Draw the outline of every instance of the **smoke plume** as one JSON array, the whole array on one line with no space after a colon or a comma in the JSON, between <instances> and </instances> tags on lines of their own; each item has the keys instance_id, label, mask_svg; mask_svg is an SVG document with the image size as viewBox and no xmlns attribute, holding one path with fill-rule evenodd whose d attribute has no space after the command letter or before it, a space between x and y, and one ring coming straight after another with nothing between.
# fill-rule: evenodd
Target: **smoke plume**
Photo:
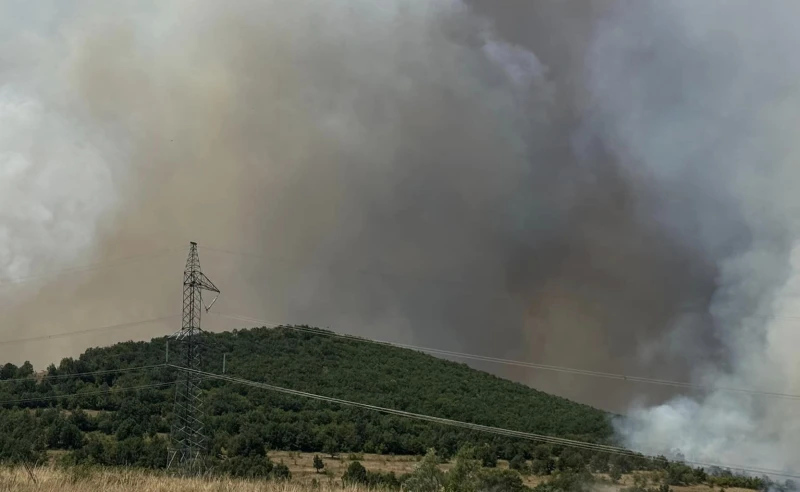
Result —
<instances>
[{"instance_id":1,"label":"smoke plume","mask_svg":"<svg viewBox=\"0 0 800 492\"><path fill-rule=\"evenodd\" d=\"M621 167L634 179L654 182L660 200L639 211L697 254L712 259L716 267L716 287L708 309L728 358L725 366L696 365L695 377L699 382L796 394L800 387L793 347L799 339L792 327L798 314L798 252L800 199L793 188L800 179L796 133L800 103L800 64L792 54L800 38L791 26L800 16L798 5L776 2L757 6L746 2L715 4L689 2L625 3L600 23L589 59L588 83L597 115L587 120L591 132L603 134ZM666 442L688 456L717 461L792 470L800 464L794 444L799 436L795 403L715 392L699 399L681 397L657 407L635 409L621 429L634 448L663 452ZM696 334L689 333L674 350L687 350Z\"/></svg>"},{"instance_id":2,"label":"smoke plume","mask_svg":"<svg viewBox=\"0 0 800 492\"><path fill-rule=\"evenodd\" d=\"M796 124L798 64L791 55L797 9L788 4L596 1L381 1L272 0L256 2L94 2L8 3L0 7L0 280L4 339L25 338L179 314L183 256L189 239L199 242L203 268L223 292L215 311L290 323L307 323L371 337L566 366L788 392L796 391L790 329L797 262L792 128ZM486 369L574 399L623 412L636 403L620 434L641 451L666 452L677 447L689 458L784 467L796 466L797 421L782 402L722 394L679 396L656 388L483 365ZM179 326L174 318L54 340L0 346L3 358L44 364L91 346L172 333ZM207 315L204 327L223 330L242 323ZM99 264L63 275L51 275L60 269Z\"/></svg>"}]
</instances>

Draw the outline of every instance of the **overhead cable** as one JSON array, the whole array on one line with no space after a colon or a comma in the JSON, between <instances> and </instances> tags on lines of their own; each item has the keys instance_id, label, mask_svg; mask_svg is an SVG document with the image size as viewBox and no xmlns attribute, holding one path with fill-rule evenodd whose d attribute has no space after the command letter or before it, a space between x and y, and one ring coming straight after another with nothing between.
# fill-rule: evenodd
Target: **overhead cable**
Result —
<instances>
[{"instance_id":1,"label":"overhead cable","mask_svg":"<svg viewBox=\"0 0 800 492\"><path fill-rule=\"evenodd\" d=\"M28 377L18 378L13 378L0 380L0 384L3 383L35 381L77 378L89 376L93 376L110 374L125 373L135 371L160 368L166 367L166 364L162 363L161 364L140 366L92 371L65 374L47 375L33 375Z\"/></svg>"},{"instance_id":2,"label":"overhead cable","mask_svg":"<svg viewBox=\"0 0 800 492\"><path fill-rule=\"evenodd\" d=\"M177 314L172 315L166 315L148 319L103 326L68 332L64 332L52 334L29 337L7 340L0 340L0 345L14 344L34 341L55 339L96 332L101 331L119 329L137 325L150 323L181 316Z\"/></svg>"},{"instance_id":3,"label":"overhead cable","mask_svg":"<svg viewBox=\"0 0 800 492\"><path fill-rule=\"evenodd\" d=\"M69 274L76 273L80 273L113 267L121 264L130 263L165 255L177 251L182 251L181 249L173 248L169 248L147 253L130 256L112 260L47 272L24 277L6 278L0 279L0 288L25 282Z\"/></svg>"},{"instance_id":4,"label":"overhead cable","mask_svg":"<svg viewBox=\"0 0 800 492\"><path fill-rule=\"evenodd\" d=\"M294 260L250 252L241 252L229 249L204 246L203 250L244 258L259 259L264 264L273 262L303 266L308 264ZM348 270L356 274L376 277L393 278L408 280L421 280L408 275L368 268L349 268ZM433 283L439 285L451 285L462 291L470 291L475 290L462 280L451 278L421 279L426 283ZM700 304L684 304L681 309L675 311L676 314L681 313L708 314L707 306ZM767 319L800 319L800 316L772 314L758 314L754 313L743 316L744 318ZM559 293L552 292L536 293L540 298L575 300L575 294L570 292ZM482 298L510 299L510 297L499 294L489 296L485 291L475 294ZM602 304L606 301L598 298L595 303ZM587 290L581 290L580 294L585 295Z\"/></svg>"},{"instance_id":5,"label":"overhead cable","mask_svg":"<svg viewBox=\"0 0 800 492\"><path fill-rule=\"evenodd\" d=\"M112 386L107 390L93 391L89 392L75 393L26 398L10 400L0 400L0 405L24 403L40 401L54 400L62 398L73 397L95 396L102 395L111 395L120 392L162 387L173 385L175 382L166 382L164 383L157 383L144 385L121 387Z\"/></svg>"},{"instance_id":6,"label":"overhead cable","mask_svg":"<svg viewBox=\"0 0 800 492\"><path fill-rule=\"evenodd\" d=\"M677 381L619 374L570 367L541 364L460 352L372 339L323 330L298 326L278 324L244 316L214 313L218 316L253 323L265 324L265 326L282 327L321 336L334 337L349 340L407 349L443 356L501 364L527 368L609 379L629 382L660 385L698 390L730 392L787 399L800 400L800 395L780 392L741 388L705 385L681 381Z\"/></svg>"},{"instance_id":7,"label":"overhead cable","mask_svg":"<svg viewBox=\"0 0 800 492\"><path fill-rule=\"evenodd\" d=\"M593 451L657 460L663 460L663 457L649 456L634 452L621 447L597 444L533 433L524 432L488 426L410 412L315 394L235 377L196 370L190 370L209 379L215 379L290 395L347 406L370 410L382 413L488 433L554 444ZM683 463L705 467L714 467L799 479L799 475L780 470L749 466L705 462L689 460L682 460ZM171 364L170 366L178 370L188 370Z\"/></svg>"}]
</instances>

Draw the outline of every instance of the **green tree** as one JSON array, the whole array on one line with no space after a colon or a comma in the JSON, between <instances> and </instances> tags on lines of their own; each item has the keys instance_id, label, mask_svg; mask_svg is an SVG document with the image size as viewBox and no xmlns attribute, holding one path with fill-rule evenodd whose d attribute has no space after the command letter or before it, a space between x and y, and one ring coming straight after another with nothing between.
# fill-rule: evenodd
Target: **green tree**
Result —
<instances>
[{"instance_id":1,"label":"green tree","mask_svg":"<svg viewBox=\"0 0 800 492\"><path fill-rule=\"evenodd\" d=\"M291 480L291 473L287 465L283 463L278 463L273 466L271 473L271 477L276 480Z\"/></svg>"},{"instance_id":2,"label":"green tree","mask_svg":"<svg viewBox=\"0 0 800 492\"><path fill-rule=\"evenodd\" d=\"M232 455L239 456L251 456L262 457L266 456L266 444L264 438L254 428L250 427L243 431L232 440L230 451Z\"/></svg>"},{"instance_id":3,"label":"green tree","mask_svg":"<svg viewBox=\"0 0 800 492\"><path fill-rule=\"evenodd\" d=\"M438 465L439 460L434 449L430 449L420 463L413 472L409 474L404 483L404 489L410 492L439 492L443 487L445 483L445 477L441 470L439 470Z\"/></svg>"},{"instance_id":4,"label":"green tree","mask_svg":"<svg viewBox=\"0 0 800 492\"><path fill-rule=\"evenodd\" d=\"M594 453L590 461L589 466L591 470L596 473L604 473L608 472L609 468L608 463L608 454L604 453Z\"/></svg>"},{"instance_id":5,"label":"green tree","mask_svg":"<svg viewBox=\"0 0 800 492\"><path fill-rule=\"evenodd\" d=\"M136 421L131 418L123 420L119 426L116 431L115 436L118 441L122 441L130 437L139 436L141 435L141 430L137 424Z\"/></svg>"},{"instance_id":6,"label":"green tree","mask_svg":"<svg viewBox=\"0 0 800 492\"><path fill-rule=\"evenodd\" d=\"M536 487L534 490L538 492L589 492L592 488L594 482L594 478L589 472L584 470L584 471L577 473L570 471L562 471L555 475L548 481Z\"/></svg>"},{"instance_id":7,"label":"green tree","mask_svg":"<svg viewBox=\"0 0 800 492\"><path fill-rule=\"evenodd\" d=\"M323 461L320 457L319 455L315 455L313 459L313 466L315 469L316 473L320 473L321 471L325 466L325 465Z\"/></svg>"},{"instance_id":8,"label":"green tree","mask_svg":"<svg viewBox=\"0 0 800 492\"><path fill-rule=\"evenodd\" d=\"M246 478L264 478L269 477L272 472L275 465L265 456L251 455L246 456L233 456L222 462L221 471L232 476Z\"/></svg>"},{"instance_id":9,"label":"green tree","mask_svg":"<svg viewBox=\"0 0 800 492\"><path fill-rule=\"evenodd\" d=\"M59 435L59 448L71 450L83 448L84 440L84 434L75 424L67 423L62 426Z\"/></svg>"},{"instance_id":10,"label":"green tree","mask_svg":"<svg viewBox=\"0 0 800 492\"><path fill-rule=\"evenodd\" d=\"M488 444L485 444L477 449L477 457L481 462L482 466L489 468L493 468L497 466L497 451L495 447Z\"/></svg>"},{"instance_id":11,"label":"green tree","mask_svg":"<svg viewBox=\"0 0 800 492\"><path fill-rule=\"evenodd\" d=\"M372 489L389 490L395 490L400 489L400 482L393 472L379 472L367 471L367 487Z\"/></svg>"},{"instance_id":12,"label":"green tree","mask_svg":"<svg viewBox=\"0 0 800 492\"><path fill-rule=\"evenodd\" d=\"M552 474L555 469L555 461L549 458L547 459L536 459L532 461L531 466L531 471L536 475L541 476L548 475Z\"/></svg>"},{"instance_id":13,"label":"green tree","mask_svg":"<svg viewBox=\"0 0 800 492\"><path fill-rule=\"evenodd\" d=\"M454 466L446 475L445 492L476 492L478 487L480 464L474 457L474 450L470 447L464 447L457 453Z\"/></svg>"},{"instance_id":14,"label":"green tree","mask_svg":"<svg viewBox=\"0 0 800 492\"><path fill-rule=\"evenodd\" d=\"M546 460L551 458L552 454L551 447L546 444L540 444L535 447L533 453L533 458L540 460Z\"/></svg>"},{"instance_id":15,"label":"green tree","mask_svg":"<svg viewBox=\"0 0 800 492\"><path fill-rule=\"evenodd\" d=\"M336 442L333 438L329 438L324 441L323 447L323 452L328 455L331 459L335 459L337 455L338 450Z\"/></svg>"},{"instance_id":16,"label":"green tree","mask_svg":"<svg viewBox=\"0 0 800 492\"><path fill-rule=\"evenodd\" d=\"M523 492L526 488L519 474L512 470L489 469L482 470L479 476L478 490L496 492Z\"/></svg>"},{"instance_id":17,"label":"green tree","mask_svg":"<svg viewBox=\"0 0 800 492\"><path fill-rule=\"evenodd\" d=\"M361 485L367 483L367 471L361 463L357 461L352 461L349 465L342 477L342 480L345 485Z\"/></svg>"},{"instance_id":18,"label":"green tree","mask_svg":"<svg viewBox=\"0 0 800 492\"><path fill-rule=\"evenodd\" d=\"M509 468L513 470L522 471L526 466L526 462L525 458L521 454L517 454L510 460L509 464Z\"/></svg>"},{"instance_id":19,"label":"green tree","mask_svg":"<svg viewBox=\"0 0 800 492\"><path fill-rule=\"evenodd\" d=\"M16 374L16 377L21 378L26 378L31 376L35 373L32 365L29 361L25 361L22 366L19 367Z\"/></svg>"},{"instance_id":20,"label":"green tree","mask_svg":"<svg viewBox=\"0 0 800 492\"><path fill-rule=\"evenodd\" d=\"M14 378L17 374L17 368L14 364L10 363L5 363L0 369L0 380L6 380Z\"/></svg>"},{"instance_id":21,"label":"green tree","mask_svg":"<svg viewBox=\"0 0 800 492\"><path fill-rule=\"evenodd\" d=\"M566 449L561 455L559 461L559 468L563 470L570 470L579 471L585 467L583 456L578 452L570 449Z\"/></svg>"}]
</instances>

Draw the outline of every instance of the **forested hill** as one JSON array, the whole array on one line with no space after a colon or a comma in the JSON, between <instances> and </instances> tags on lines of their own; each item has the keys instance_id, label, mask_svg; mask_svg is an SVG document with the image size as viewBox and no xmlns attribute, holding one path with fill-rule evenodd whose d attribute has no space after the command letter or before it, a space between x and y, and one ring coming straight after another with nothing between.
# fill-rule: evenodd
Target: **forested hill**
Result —
<instances>
[{"instance_id":1,"label":"forested hill","mask_svg":"<svg viewBox=\"0 0 800 492\"><path fill-rule=\"evenodd\" d=\"M454 363L414 351L335 337L324 331L307 332L286 327L274 329L258 328L207 335L203 369L221 373L223 353L227 353L227 374L304 391L403 410L504 428L595 441L606 441L612 434L609 418L604 412ZM231 453L230 440L244 433L252 434L269 448L294 450L420 454L432 446L446 456L468 442L495 447L501 459L530 453L537 443L509 439L274 393L265 390L217 381L206 381L207 433L211 436L214 453ZM92 445L97 453L109 452L101 447L137 439L136 446L155 447L153 461L163 449L163 438L169 427L174 391L169 387L115 392L119 388L171 382L177 376L174 369L162 368L130 372L0 384L0 401L27 400L4 404L4 425L0 424L0 450L4 439L17 442L23 426L56 426L60 434L80 432L81 436L46 435L45 448L78 448L85 454ZM104 348L91 348L77 359L65 359L47 370L51 376L164 363L166 338L146 342L127 342ZM24 376L30 369L5 366L0 377ZM86 412L21 411L19 407L93 410ZM40 398L78 392L86 395L55 399Z\"/></svg>"}]
</instances>

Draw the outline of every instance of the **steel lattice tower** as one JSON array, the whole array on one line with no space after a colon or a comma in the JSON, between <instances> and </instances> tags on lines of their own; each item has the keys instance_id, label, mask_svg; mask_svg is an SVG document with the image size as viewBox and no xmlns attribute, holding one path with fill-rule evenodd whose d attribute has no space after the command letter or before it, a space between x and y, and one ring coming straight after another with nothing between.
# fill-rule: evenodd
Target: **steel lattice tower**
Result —
<instances>
[{"instance_id":1,"label":"steel lattice tower","mask_svg":"<svg viewBox=\"0 0 800 492\"><path fill-rule=\"evenodd\" d=\"M203 306L202 291L208 291L218 294L205 311L212 306L221 291L201 272L197 242L191 242L183 278L183 313L181 330L172 335L177 341L178 365L189 370L182 371L176 384L174 411L174 420L171 431L171 445L168 455L168 468L180 468L190 473L197 473L201 471L205 447L204 422L200 389L200 377L195 371L200 370L201 354L201 315Z\"/></svg>"}]
</instances>

